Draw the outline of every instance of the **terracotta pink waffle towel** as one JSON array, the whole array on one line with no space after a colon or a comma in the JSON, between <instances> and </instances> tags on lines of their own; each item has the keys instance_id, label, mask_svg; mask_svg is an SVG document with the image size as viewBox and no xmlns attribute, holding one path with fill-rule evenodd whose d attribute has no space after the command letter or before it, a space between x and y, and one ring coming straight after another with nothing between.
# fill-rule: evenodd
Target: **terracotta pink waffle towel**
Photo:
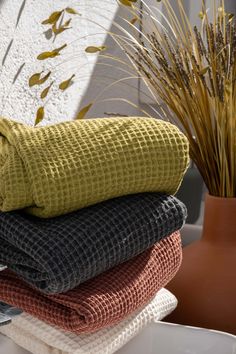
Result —
<instances>
[{"instance_id":1,"label":"terracotta pink waffle towel","mask_svg":"<svg viewBox=\"0 0 236 354\"><path fill-rule=\"evenodd\" d=\"M5 270L0 273L0 300L17 307L34 316L41 320L65 330L79 334L80 333L92 332L117 323L122 320L130 314L144 305L156 294L158 290L166 285L175 275L181 263L182 255L181 241L179 232L175 232L170 236L156 244L150 249L136 257L90 280L71 290L66 293L54 295L46 295L34 289L18 278L12 271Z\"/></svg>"}]
</instances>

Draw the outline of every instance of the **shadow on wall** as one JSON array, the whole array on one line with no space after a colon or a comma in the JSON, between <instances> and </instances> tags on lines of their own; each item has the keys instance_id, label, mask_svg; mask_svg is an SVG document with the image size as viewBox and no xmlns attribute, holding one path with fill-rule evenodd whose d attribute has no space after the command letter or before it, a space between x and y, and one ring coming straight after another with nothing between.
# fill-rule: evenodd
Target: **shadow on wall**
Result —
<instances>
[{"instance_id":1,"label":"shadow on wall","mask_svg":"<svg viewBox=\"0 0 236 354\"><path fill-rule=\"evenodd\" d=\"M6 49L1 60L1 66L3 67L11 50L12 46L14 42L14 38L12 38L8 44ZM16 30L20 21L22 15L25 8L26 2L28 0L23 0L19 8L15 25L15 30ZM25 65L25 63L23 63L18 69L16 74L13 80L13 84L15 83L18 77L23 69ZM0 0L0 8L2 6L5 0Z\"/></svg>"},{"instance_id":2,"label":"shadow on wall","mask_svg":"<svg viewBox=\"0 0 236 354\"><path fill-rule=\"evenodd\" d=\"M137 74L132 68L132 64L130 62L130 68L126 65L115 61L104 59L101 54L98 58L90 79L88 86L79 105L78 111L85 106L92 102L99 94L99 100L88 113L85 117L100 117L117 115L128 116L145 116L147 111L150 115L157 116L147 103L147 102L152 104L155 110L157 109L157 104L149 99L140 100L139 87L140 89L139 81ZM119 31L114 23L118 23L118 24L132 33L132 28L121 18L127 18L127 10L120 6L117 11L113 19L113 23L109 29L111 33L125 34ZM124 60L129 65L129 61L127 57L110 35L107 35L105 42L98 45L104 45L109 49L103 54L109 54ZM141 85L141 89L144 93L144 95L150 95L144 85ZM155 4L157 0L145 0L150 4ZM133 75L136 78L124 80L128 77ZM134 16L128 14L130 21ZM90 45L93 45L93 40L91 36ZM102 65L106 63L113 66ZM124 73L122 70L129 71ZM104 102L100 102L103 100L107 100ZM102 21L102 16L99 20ZM130 103L124 101L130 101Z\"/></svg>"},{"instance_id":3,"label":"shadow on wall","mask_svg":"<svg viewBox=\"0 0 236 354\"><path fill-rule=\"evenodd\" d=\"M0 7L4 4L5 0L0 0Z\"/></svg>"},{"instance_id":4,"label":"shadow on wall","mask_svg":"<svg viewBox=\"0 0 236 354\"><path fill-rule=\"evenodd\" d=\"M119 83L113 86L108 86L113 82L120 80L128 75L121 72L119 69L120 64L113 61L106 61L100 56L98 59L93 71L89 84L82 99L78 110L85 106L95 99L100 93L99 101L106 99L119 98L130 101L135 105L133 106L123 101L111 101L96 103L86 116L91 117L100 117L105 116L110 113L125 115L145 115L140 111L143 109L151 114L152 111L145 102L145 99L139 100L138 86L138 79L126 80ZM200 1L196 2L185 0L183 2L185 9L193 23L193 25L199 21L198 15L200 8ZM108 35L104 43L100 43L108 47L108 53L127 60L125 55L119 48L112 38ZM119 7L113 21L124 27L125 23L122 19L122 15L125 15L125 8ZM236 6L235 0L225 0L226 10L228 12L236 13ZM110 32L117 32L116 28L113 24L110 28ZM105 62L113 65L113 67L105 66L101 63ZM149 4L156 3L156 0L146 0ZM144 87L144 85L141 85L142 90L146 93L149 93ZM209 7L211 0L207 0L207 4ZM91 45L93 45L92 36L91 39ZM105 87L107 89L101 94ZM149 102L154 105L155 105L155 102ZM121 66L126 70L125 66ZM136 108L136 104L140 109Z\"/></svg>"},{"instance_id":5,"label":"shadow on wall","mask_svg":"<svg viewBox=\"0 0 236 354\"><path fill-rule=\"evenodd\" d=\"M235 0L225 0L226 7L226 11L230 13L234 13L235 15L236 11L236 4Z\"/></svg>"},{"instance_id":6,"label":"shadow on wall","mask_svg":"<svg viewBox=\"0 0 236 354\"><path fill-rule=\"evenodd\" d=\"M122 100L109 101L96 103L86 116L89 117L100 117L119 114L120 115L137 115L141 116L145 115L142 110L147 112L152 115L157 116L148 105L147 102L152 104L155 109L157 109L156 102L149 99L144 99L147 97L148 91L142 83L141 85L141 89L144 93L143 97L139 93L139 82L138 78L127 80L122 80L130 74L122 72L119 68L120 67L125 70L130 70L125 66L111 60L106 60L99 56L90 79L89 84L82 99L78 110L89 104L100 94L99 101L105 99L105 100L121 98ZM123 59L128 63L128 60L126 56L114 41L110 35L107 35L105 42L99 45L104 45L108 48L107 53ZM122 17L127 18L127 13L126 8L118 7L113 22L118 24L130 31L129 25L122 20ZM108 29L113 33L120 33L114 24ZM188 12L190 4L188 0L184 0L185 9ZM156 5L156 0L146 0L149 5ZM121 80L122 81L111 86L108 86L118 80ZM107 63L113 65L113 68L102 64ZM129 100L133 105L124 102L124 100ZM92 38L91 36L91 45L93 45ZM130 19L133 17L130 14ZM100 93L106 88L104 92Z\"/></svg>"},{"instance_id":7,"label":"shadow on wall","mask_svg":"<svg viewBox=\"0 0 236 354\"><path fill-rule=\"evenodd\" d=\"M103 56L99 55L90 80L89 84L81 101L79 109L90 103L99 95L98 103L97 103L91 108L86 117L97 117L112 116L113 114L128 115L130 116L135 115L143 115L140 110L123 101L117 101L119 100L102 102L102 100L107 100L120 98L124 100L130 100L133 104L138 106L138 79L133 79L125 80L123 79L131 75L130 74L121 70L129 70L127 66L115 61L103 58ZM126 56L114 41L110 35L107 35L105 42L99 44L107 46L107 51L102 53L118 57L127 61ZM114 23L119 23L122 27L127 26L122 19L122 15L126 16L126 9L119 6L113 20ZM118 33L116 26L113 24L108 31ZM93 41L93 37L90 37L90 45L94 45ZM118 80L121 82L114 85L110 85ZM99 20L102 21L102 15Z\"/></svg>"}]
</instances>

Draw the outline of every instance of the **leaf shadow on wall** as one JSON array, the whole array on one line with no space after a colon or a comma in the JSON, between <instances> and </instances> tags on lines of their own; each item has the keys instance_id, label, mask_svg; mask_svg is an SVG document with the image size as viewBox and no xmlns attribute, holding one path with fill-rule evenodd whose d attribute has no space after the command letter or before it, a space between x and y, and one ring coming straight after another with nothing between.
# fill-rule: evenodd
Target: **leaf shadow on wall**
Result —
<instances>
[{"instance_id":1,"label":"leaf shadow on wall","mask_svg":"<svg viewBox=\"0 0 236 354\"><path fill-rule=\"evenodd\" d=\"M10 41L8 45L4 54L1 62L2 66L4 66L7 59L7 57L8 57L14 42L14 35L13 37ZM16 31L18 26L24 10L26 3L27 0L23 0L19 9L16 20L15 29ZM4 0L0 0L0 7L3 4ZM19 73L19 70L18 71ZM15 80L14 81L15 83Z\"/></svg>"}]
</instances>

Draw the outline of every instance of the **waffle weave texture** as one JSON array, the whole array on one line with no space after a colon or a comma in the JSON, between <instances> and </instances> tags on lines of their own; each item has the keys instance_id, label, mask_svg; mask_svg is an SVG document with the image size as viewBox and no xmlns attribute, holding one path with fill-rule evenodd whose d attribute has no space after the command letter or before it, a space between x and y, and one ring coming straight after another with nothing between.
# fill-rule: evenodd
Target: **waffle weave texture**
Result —
<instances>
[{"instance_id":1,"label":"waffle weave texture","mask_svg":"<svg viewBox=\"0 0 236 354\"><path fill-rule=\"evenodd\" d=\"M50 126L35 128L0 118L0 210L9 211L24 208L30 213L45 218L63 214L116 197L124 195L145 192L162 192L168 194L175 194L181 182L189 161L188 152L188 143L186 137L172 124L151 118L105 118L66 122Z\"/></svg>"},{"instance_id":2,"label":"waffle weave texture","mask_svg":"<svg viewBox=\"0 0 236 354\"><path fill-rule=\"evenodd\" d=\"M69 214L49 219L41 219L22 212L10 212L6 213L0 212L0 262L5 264L19 275L26 281L46 293L57 293L64 292L105 271L116 265L128 260L144 251L162 239L182 227L186 217L186 209L183 203L174 197L155 193L145 193L116 198Z\"/></svg>"},{"instance_id":3,"label":"waffle weave texture","mask_svg":"<svg viewBox=\"0 0 236 354\"><path fill-rule=\"evenodd\" d=\"M133 314L118 324L91 334L83 334L77 335L63 331L56 327L53 327L25 313L13 319L12 324L0 328L0 332L13 340L17 344L34 354L112 354L122 347L130 340L139 333L150 323L153 321L161 320L172 312L177 305L177 300L174 295L165 289L161 289L152 300L143 308Z\"/></svg>"},{"instance_id":4,"label":"waffle weave texture","mask_svg":"<svg viewBox=\"0 0 236 354\"><path fill-rule=\"evenodd\" d=\"M95 331L112 325L118 323L134 311L143 306L163 287L174 277L181 263L182 257L182 251L180 234L177 232L167 238L161 241L151 248L133 259L113 268L110 270L86 282L64 294L52 295L46 295L30 287L13 273L7 270L0 272L0 300L13 306L17 307L41 320L65 330L73 332L78 334Z\"/></svg>"}]
</instances>

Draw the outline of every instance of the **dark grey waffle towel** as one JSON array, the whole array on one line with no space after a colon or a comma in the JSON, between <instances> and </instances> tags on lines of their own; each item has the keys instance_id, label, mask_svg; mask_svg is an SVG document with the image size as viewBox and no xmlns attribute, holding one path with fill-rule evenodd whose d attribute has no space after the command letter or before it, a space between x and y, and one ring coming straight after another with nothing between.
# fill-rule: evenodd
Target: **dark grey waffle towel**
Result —
<instances>
[{"instance_id":1,"label":"dark grey waffle towel","mask_svg":"<svg viewBox=\"0 0 236 354\"><path fill-rule=\"evenodd\" d=\"M171 234L182 227L186 218L186 209L182 202L172 196L161 195L157 193L145 193L116 198L66 215L50 219L42 219L19 212L0 213L0 262L5 264L19 275L26 281L41 290L48 293L57 293L64 292L124 261L128 260L144 251L163 238Z\"/></svg>"}]
</instances>

